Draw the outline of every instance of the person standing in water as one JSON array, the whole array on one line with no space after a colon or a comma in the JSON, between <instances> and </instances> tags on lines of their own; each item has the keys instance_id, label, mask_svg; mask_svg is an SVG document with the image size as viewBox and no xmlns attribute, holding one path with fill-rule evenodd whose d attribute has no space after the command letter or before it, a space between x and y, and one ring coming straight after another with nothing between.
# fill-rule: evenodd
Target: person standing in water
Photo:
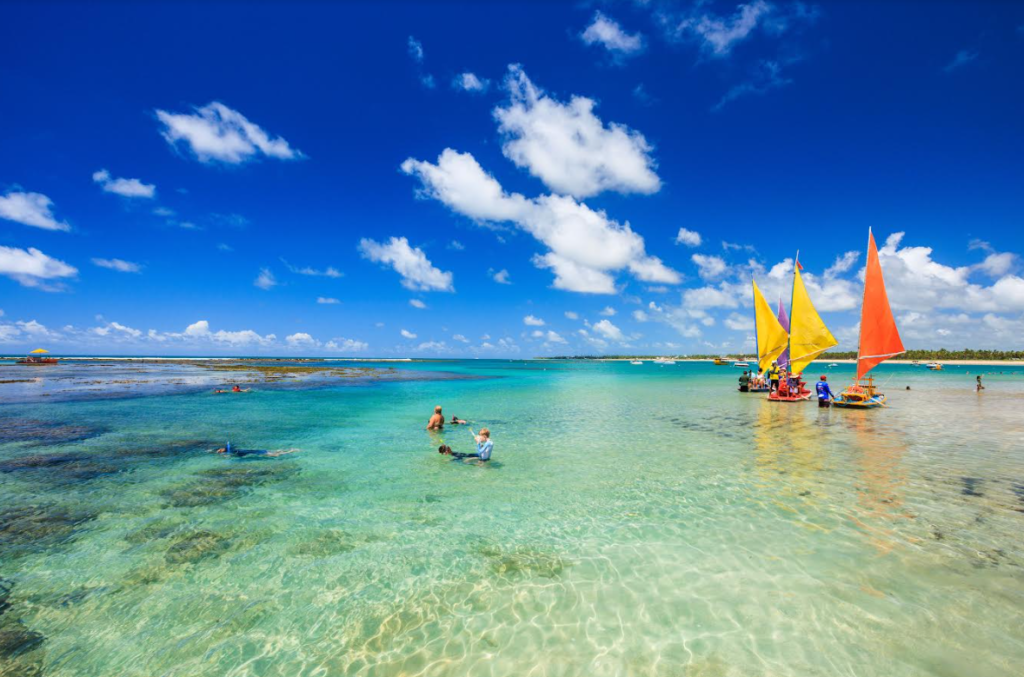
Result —
<instances>
[{"instance_id":1,"label":"person standing in water","mask_svg":"<svg viewBox=\"0 0 1024 677\"><path fill-rule=\"evenodd\" d=\"M976 377L976 392L980 393L985 387L982 383L982 375L978 374Z\"/></svg>"},{"instance_id":2,"label":"person standing in water","mask_svg":"<svg viewBox=\"0 0 1024 677\"><path fill-rule=\"evenodd\" d=\"M426 427L427 430L443 430L445 420L442 411L442 407L439 405L434 408L434 413L430 418Z\"/></svg>"},{"instance_id":3,"label":"person standing in water","mask_svg":"<svg viewBox=\"0 0 1024 677\"><path fill-rule=\"evenodd\" d=\"M819 381L816 385L816 389L818 398L818 404L819 408L826 408L830 407L831 402L834 398L834 394L831 392L826 375L822 375Z\"/></svg>"}]
</instances>

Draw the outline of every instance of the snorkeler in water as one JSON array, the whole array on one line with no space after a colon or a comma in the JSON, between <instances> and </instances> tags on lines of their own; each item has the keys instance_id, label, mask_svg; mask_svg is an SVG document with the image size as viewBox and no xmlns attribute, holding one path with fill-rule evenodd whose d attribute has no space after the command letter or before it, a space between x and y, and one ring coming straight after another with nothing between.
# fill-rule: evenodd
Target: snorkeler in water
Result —
<instances>
[{"instance_id":1,"label":"snorkeler in water","mask_svg":"<svg viewBox=\"0 0 1024 677\"><path fill-rule=\"evenodd\" d=\"M453 415L451 421L449 422L453 425L464 425L468 423L468 421L461 419L460 420L457 416Z\"/></svg>"},{"instance_id":2,"label":"snorkeler in water","mask_svg":"<svg viewBox=\"0 0 1024 677\"><path fill-rule=\"evenodd\" d=\"M276 457L301 451L294 448L290 449L269 451L267 450L250 450L233 447L229 441L225 446L215 450L214 453L220 454L224 454L240 458L248 456L269 457Z\"/></svg>"}]
</instances>

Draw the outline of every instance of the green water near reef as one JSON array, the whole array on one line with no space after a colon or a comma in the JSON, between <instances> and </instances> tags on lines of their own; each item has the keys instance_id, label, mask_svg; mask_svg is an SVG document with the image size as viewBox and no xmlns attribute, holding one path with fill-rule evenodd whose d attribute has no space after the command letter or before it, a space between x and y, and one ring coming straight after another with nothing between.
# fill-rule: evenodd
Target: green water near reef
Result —
<instances>
[{"instance_id":1,"label":"green water near reef","mask_svg":"<svg viewBox=\"0 0 1024 677\"><path fill-rule=\"evenodd\" d=\"M735 392L736 369L705 365L471 361L401 365L399 369L455 372L485 379L395 381L222 396L203 393L0 406L0 675L100 676L527 675L858 675L1018 675L1024 660L1024 371L990 366L983 395L973 393L975 366L933 373L911 366L881 366L891 407L871 412L820 410L812 403L786 405ZM429 435L423 428L434 404L493 430L494 462L487 467L453 462L435 451L442 442L469 452L470 435L462 428ZM228 439L241 448L300 448L300 453L273 459L228 459L204 452ZM852 367L832 369L835 382Z\"/></svg>"}]
</instances>

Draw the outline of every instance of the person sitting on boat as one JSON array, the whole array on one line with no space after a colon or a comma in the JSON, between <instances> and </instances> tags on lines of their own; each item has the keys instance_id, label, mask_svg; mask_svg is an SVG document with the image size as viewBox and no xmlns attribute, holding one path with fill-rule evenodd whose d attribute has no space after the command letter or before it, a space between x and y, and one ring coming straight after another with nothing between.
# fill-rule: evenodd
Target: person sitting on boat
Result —
<instances>
[{"instance_id":1,"label":"person sitting on boat","mask_svg":"<svg viewBox=\"0 0 1024 677\"><path fill-rule=\"evenodd\" d=\"M834 395L830 389L826 375L822 375L819 381L816 385L816 389L818 398L818 403L819 407L826 408L830 406L831 401L835 399Z\"/></svg>"},{"instance_id":2,"label":"person sitting on boat","mask_svg":"<svg viewBox=\"0 0 1024 677\"><path fill-rule=\"evenodd\" d=\"M444 416L442 414L442 407L439 405L434 408L434 413L430 418L426 430L442 430L444 426L445 422Z\"/></svg>"},{"instance_id":3,"label":"person sitting on boat","mask_svg":"<svg viewBox=\"0 0 1024 677\"><path fill-rule=\"evenodd\" d=\"M442 445L439 449L439 453L446 455L450 455L455 459L460 460L470 458L476 458L485 463L490 460L493 448L493 443L490 439L490 431L486 428L482 428L478 435L474 434L477 451L474 453L464 453L454 452L448 445ZM471 434L474 432L470 430Z\"/></svg>"},{"instance_id":4,"label":"person sitting on boat","mask_svg":"<svg viewBox=\"0 0 1024 677\"><path fill-rule=\"evenodd\" d=\"M768 371L768 375L770 380L770 391L774 392L779 389L779 381L780 371L777 362L773 361L771 366Z\"/></svg>"}]
</instances>

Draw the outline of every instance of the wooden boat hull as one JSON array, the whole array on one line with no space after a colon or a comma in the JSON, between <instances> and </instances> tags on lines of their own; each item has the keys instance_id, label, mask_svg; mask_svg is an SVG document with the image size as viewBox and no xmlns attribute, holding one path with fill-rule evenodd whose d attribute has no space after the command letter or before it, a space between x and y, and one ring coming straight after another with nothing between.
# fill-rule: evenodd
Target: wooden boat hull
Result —
<instances>
[{"instance_id":1,"label":"wooden boat hull","mask_svg":"<svg viewBox=\"0 0 1024 677\"><path fill-rule=\"evenodd\" d=\"M782 396L775 392L770 393L767 400L774 402L797 402L806 401L811 398L811 391L807 391L792 395Z\"/></svg>"},{"instance_id":2,"label":"wooden boat hull","mask_svg":"<svg viewBox=\"0 0 1024 677\"><path fill-rule=\"evenodd\" d=\"M884 407L886 399L884 395L879 394L872 397L864 399L849 399L843 396L833 401L832 406L839 408L858 409L874 409Z\"/></svg>"}]
</instances>

